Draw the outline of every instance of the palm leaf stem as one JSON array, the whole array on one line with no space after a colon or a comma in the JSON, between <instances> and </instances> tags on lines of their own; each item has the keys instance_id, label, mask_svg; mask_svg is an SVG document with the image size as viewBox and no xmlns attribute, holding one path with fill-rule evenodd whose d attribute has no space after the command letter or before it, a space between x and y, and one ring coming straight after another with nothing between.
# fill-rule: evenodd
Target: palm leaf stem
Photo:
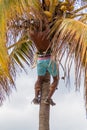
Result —
<instances>
[{"instance_id":1,"label":"palm leaf stem","mask_svg":"<svg viewBox=\"0 0 87 130\"><path fill-rule=\"evenodd\" d=\"M8 47L8 50L14 47L22 44L28 42L32 42L29 40L21 40L23 41L19 41L12 45Z\"/></svg>"},{"instance_id":2,"label":"palm leaf stem","mask_svg":"<svg viewBox=\"0 0 87 130\"><path fill-rule=\"evenodd\" d=\"M72 19L76 17L87 15L87 13L82 13L80 14L79 14L71 16Z\"/></svg>"},{"instance_id":3,"label":"palm leaf stem","mask_svg":"<svg viewBox=\"0 0 87 130\"><path fill-rule=\"evenodd\" d=\"M83 6L80 8L72 12L73 13L77 13L82 10L86 8L87 8L87 5Z\"/></svg>"}]
</instances>

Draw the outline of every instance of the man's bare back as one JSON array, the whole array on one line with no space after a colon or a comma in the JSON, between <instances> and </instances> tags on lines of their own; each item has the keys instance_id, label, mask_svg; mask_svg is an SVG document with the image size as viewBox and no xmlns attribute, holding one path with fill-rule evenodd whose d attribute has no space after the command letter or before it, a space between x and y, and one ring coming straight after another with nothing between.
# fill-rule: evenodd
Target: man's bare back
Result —
<instances>
[{"instance_id":1,"label":"man's bare back","mask_svg":"<svg viewBox=\"0 0 87 130\"><path fill-rule=\"evenodd\" d=\"M47 36L47 31L39 32L35 31L31 31L30 35L31 39L34 43L38 51L42 51L42 52L46 51L50 44L50 41Z\"/></svg>"}]
</instances>

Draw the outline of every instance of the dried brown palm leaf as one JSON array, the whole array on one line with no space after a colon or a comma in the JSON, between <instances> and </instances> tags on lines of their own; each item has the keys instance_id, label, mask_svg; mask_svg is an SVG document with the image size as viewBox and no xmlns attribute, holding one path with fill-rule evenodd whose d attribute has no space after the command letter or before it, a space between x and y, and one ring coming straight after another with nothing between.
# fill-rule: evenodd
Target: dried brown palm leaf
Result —
<instances>
[{"instance_id":1,"label":"dried brown palm leaf","mask_svg":"<svg viewBox=\"0 0 87 130\"><path fill-rule=\"evenodd\" d=\"M71 60L73 60L72 56L73 58L74 56L75 64L75 77L76 89L79 89L81 81L81 76L82 70L85 70L85 94L86 104L87 106L87 82L86 84L87 79L86 78L87 78L86 73L87 75L87 54L86 56L87 52L87 25L83 24L82 22L70 19L64 19L60 25L60 26L58 25L57 31L56 28L50 32L54 33L55 32L54 36L52 41L53 41L52 49L53 49L52 55L54 58L55 59L59 62L60 61L61 63L62 57L66 57L65 60L65 65L63 61L63 63L65 70L66 74L68 74L67 78L68 76L69 78L69 76L71 65Z\"/></svg>"}]
</instances>

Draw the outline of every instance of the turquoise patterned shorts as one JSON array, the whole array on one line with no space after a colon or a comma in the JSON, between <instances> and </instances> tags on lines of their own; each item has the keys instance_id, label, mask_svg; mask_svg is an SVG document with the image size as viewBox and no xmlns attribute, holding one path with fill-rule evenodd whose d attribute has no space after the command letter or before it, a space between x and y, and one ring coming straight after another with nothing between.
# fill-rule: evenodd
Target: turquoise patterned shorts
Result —
<instances>
[{"instance_id":1,"label":"turquoise patterned shorts","mask_svg":"<svg viewBox=\"0 0 87 130\"><path fill-rule=\"evenodd\" d=\"M37 70L38 76L44 76L46 73L47 70L50 74L51 75L54 77L58 75L58 72L57 67L55 62L51 61L50 62L50 58L46 59L41 59L39 60L38 58L37 63Z\"/></svg>"}]
</instances>

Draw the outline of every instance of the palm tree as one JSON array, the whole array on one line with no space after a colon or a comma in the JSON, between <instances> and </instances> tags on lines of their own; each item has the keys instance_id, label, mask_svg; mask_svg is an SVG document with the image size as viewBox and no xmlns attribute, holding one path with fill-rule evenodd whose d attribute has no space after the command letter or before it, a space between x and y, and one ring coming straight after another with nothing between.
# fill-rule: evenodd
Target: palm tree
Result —
<instances>
[{"instance_id":1,"label":"palm tree","mask_svg":"<svg viewBox=\"0 0 87 130\"><path fill-rule=\"evenodd\" d=\"M81 74L84 73L84 75L85 105L87 110L87 55L87 20L87 13L83 13L83 9L87 8L87 5L83 5L85 6L76 9L75 5L77 1L78 0L67 0L63 1L57 0L0 0L0 28L1 26L0 35L0 98L1 104L7 95L9 95L12 89L15 85L15 81L16 73L21 69L26 71L26 69L25 62L30 67L33 63L34 59L34 55L37 49L41 47L43 47L47 45L47 40L51 42L47 49L51 48L52 52L52 60L55 60L60 67L61 65L63 69L64 73L64 77L65 81L69 81L70 75L70 71L73 60L75 64L75 76L76 90L80 88ZM49 87L49 84L50 78L48 73L44 82L42 85L42 95L40 107L39 124L39 130L49 130L49 116L50 106L48 105L43 104L43 100L46 95L47 95ZM65 61L64 62L62 66L62 64L62 60L64 56ZM31 38L31 34L33 34L33 38Z\"/></svg>"}]
</instances>

